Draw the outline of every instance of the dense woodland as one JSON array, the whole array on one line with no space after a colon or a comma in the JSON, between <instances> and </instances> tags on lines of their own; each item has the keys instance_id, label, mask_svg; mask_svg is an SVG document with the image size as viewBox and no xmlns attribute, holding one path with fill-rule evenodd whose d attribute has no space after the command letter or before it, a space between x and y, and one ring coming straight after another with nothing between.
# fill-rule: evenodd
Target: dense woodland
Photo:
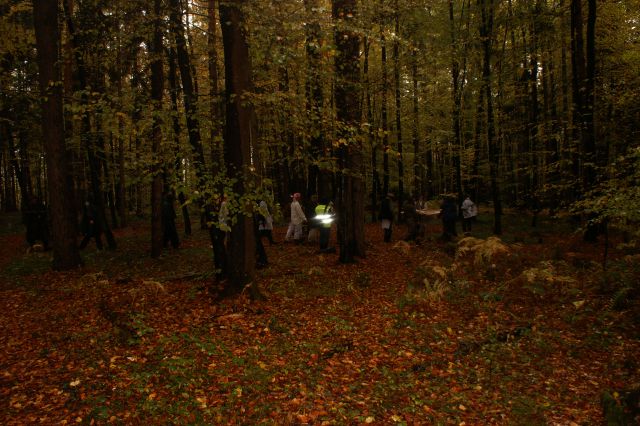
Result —
<instances>
[{"instance_id":1,"label":"dense woodland","mask_svg":"<svg viewBox=\"0 0 640 426\"><path fill-rule=\"evenodd\" d=\"M640 0L191 0L0 0L0 355L0 424L389 424L631 425L640 421L640 233ZM443 198L455 198L458 206L468 194L481 211L471 231L452 240L442 239L439 220L426 220L418 240L404 241L410 227L397 221L390 241L383 241L379 213L386 194L393 193L396 215L409 199L423 198L434 211ZM334 201L337 216L329 235L336 252L318 251L317 243L283 244L293 193L301 193L305 208L314 195ZM256 268L256 201L266 200L275 217L274 244L262 247L269 258L267 267ZM47 206L39 221L49 223L51 251L25 250L25 222L38 202ZM174 197L181 242L179 249L163 248L163 203ZM89 201L106 239L106 251L79 243ZM226 233L227 280L218 280L216 235ZM226 197L229 223L216 215Z\"/></svg>"},{"instance_id":2,"label":"dense woodland","mask_svg":"<svg viewBox=\"0 0 640 426\"><path fill-rule=\"evenodd\" d=\"M0 5L2 37L0 119L0 208L5 211L19 210L32 195L47 202L52 228L55 268L66 269L82 262L75 248L76 219L86 198L94 200L111 249L118 245L110 229L126 227L132 215L152 217L151 255L160 254L159 213L162 193L173 192L183 207L201 209L228 194L234 217L232 251L234 283L245 284L252 277L252 228L247 201L269 194L275 206L286 207L291 193L318 194L335 200L339 213L340 257L345 263L365 254L363 221L376 219L382 195L395 192L399 209L406 198L419 195L431 199L453 193L461 203L464 194L493 207L493 233L501 234L504 206L533 211L570 212L580 218L587 240L594 240L607 223L623 227L638 219L638 140L640 73L640 2L633 0L605 2L570 0L472 0L289 1L185 2L180 0L111 2L63 0L60 4L6 0ZM201 218L183 218L189 228Z\"/></svg>"}]
</instances>

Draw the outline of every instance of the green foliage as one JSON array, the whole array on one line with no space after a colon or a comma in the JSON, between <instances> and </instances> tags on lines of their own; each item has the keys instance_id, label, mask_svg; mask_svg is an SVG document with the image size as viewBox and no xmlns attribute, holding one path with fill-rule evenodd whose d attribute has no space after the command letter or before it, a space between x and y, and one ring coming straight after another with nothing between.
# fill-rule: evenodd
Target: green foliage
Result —
<instances>
[{"instance_id":1,"label":"green foliage","mask_svg":"<svg viewBox=\"0 0 640 426\"><path fill-rule=\"evenodd\" d=\"M574 211L586 213L593 216L591 220L595 223L609 223L627 232L636 238L640 237L640 229L637 225L640 221L640 147L630 148L626 154L621 156L611 164L609 171L609 178L603 181L587 194L584 199L574 204Z\"/></svg>"},{"instance_id":2,"label":"green foliage","mask_svg":"<svg viewBox=\"0 0 640 426\"><path fill-rule=\"evenodd\" d=\"M640 264L638 261L638 256L628 256L618 261L611 263L602 278L600 289L609 295L609 300L607 304L608 309L619 310L626 308L633 299L637 298L640 293Z\"/></svg>"}]
</instances>

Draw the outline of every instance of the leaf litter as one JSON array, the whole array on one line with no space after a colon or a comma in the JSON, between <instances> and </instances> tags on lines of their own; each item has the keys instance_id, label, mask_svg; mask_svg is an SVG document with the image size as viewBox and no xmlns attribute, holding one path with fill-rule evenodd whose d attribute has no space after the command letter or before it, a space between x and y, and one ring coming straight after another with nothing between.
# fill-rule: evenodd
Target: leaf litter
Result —
<instances>
[{"instance_id":1,"label":"leaf litter","mask_svg":"<svg viewBox=\"0 0 640 426\"><path fill-rule=\"evenodd\" d=\"M48 271L21 275L19 281L5 272L1 275L0 380L1 424L239 424L431 424L571 423L595 423L603 420L599 394L608 389L619 389L638 381L638 328L626 315L638 305L621 312L609 311L597 291L596 272L549 262L550 247L573 243L562 237L526 247L495 241L466 240L457 256L450 256L438 241L393 246L382 243L376 225L368 225L369 255L352 265L337 264L337 255L318 255L315 246L268 245L270 267L258 272L258 282L268 300L254 303L245 294L218 302L210 295L212 262L206 234L191 236L178 251L166 251L160 261L150 260L139 243L147 229L119 233L119 252L86 253L87 265L79 271L60 273ZM24 260L18 238L1 237L16 249L3 252L3 266ZM593 246L583 246L579 255L595 261L600 254Z\"/></svg>"}]
</instances>

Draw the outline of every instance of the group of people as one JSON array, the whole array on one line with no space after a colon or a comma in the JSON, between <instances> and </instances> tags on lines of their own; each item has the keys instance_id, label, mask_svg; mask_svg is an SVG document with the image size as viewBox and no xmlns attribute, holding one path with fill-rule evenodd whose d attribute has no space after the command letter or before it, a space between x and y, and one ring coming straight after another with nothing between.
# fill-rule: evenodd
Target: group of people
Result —
<instances>
[{"instance_id":1,"label":"group of people","mask_svg":"<svg viewBox=\"0 0 640 426\"><path fill-rule=\"evenodd\" d=\"M231 229L231 214L228 201L226 196L224 195L215 198L207 197L207 201L204 207L205 220L209 231L211 244L214 256L214 264L216 271L216 277L220 280L226 279L228 272L228 255L227 251ZM259 200L254 207L252 219L254 230L256 265L257 268L262 268L268 266L268 258L263 244L261 239L266 238L271 245L276 244L273 237L273 217L269 210L266 200Z\"/></svg>"},{"instance_id":2,"label":"group of people","mask_svg":"<svg viewBox=\"0 0 640 426\"><path fill-rule=\"evenodd\" d=\"M404 220L407 226L407 234L404 241L412 241L416 240L420 231L420 222L418 218L418 210L426 209L426 204L421 197L416 199L410 198L406 200L402 207L402 212ZM438 215L441 219L443 232L442 239L448 241L457 235L455 222L458 218L458 208L453 196L445 195L440 206L440 211ZM394 220L396 216L393 209L393 204L395 200L395 195L389 192L382 201L379 216L383 233L383 239L385 243L391 241ZM469 234L471 231L472 224L476 219L478 212L476 204L470 198L470 196L466 196L460 207L460 211L462 215L462 229L465 234Z\"/></svg>"},{"instance_id":3,"label":"group of people","mask_svg":"<svg viewBox=\"0 0 640 426\"><path fill-rule=\"evenodd\" d=\"M440 215L443 223L443 239L449 240L458 235L457 234L455 224L458 217L458 209L454 197L450 196L445 196L442 202ZM463 233L468 234L471 232L472 225L475 221L477 217L478 211L476 204L469 198L471 197L467 195L461 205L460 208L462 215L462 227Z\"/></svg>"},{"instance_id":4,"label":"group of people","mask_svg":"<svg viewBox=\"0 0 640 426\"><path fill-rule=\"evenodd\" d=\"M319 200L313 196L307 206L307 214L301 203L301 194L297 192L292 195L290 207L290 222L284 240L301 244L305 237L305 230L309 230L306 238L310 242L319 242L320 252L332 252L336 250L330 246L331 227L335 217L334 205L325 197ZM205 216L210 233L216 268L222 275L226 275L227 267L226 247L229 231L229 210L226 197L222 196L215 203L207 202L205 206ZM26 227L26 238L30 248L41 240L45 251L49 247L49 236L46 205L38 199L31 197L23 210L23 221ZM267 256L262 241L265 237L271 246L276 244L273 235L274 220L266 200L262 199L255 205L253 220L256 239L256 263L259 268L268 265ZM98 250L102 249L102 230L95 206L89 199L83 206L81 229L83 237L78 248L83 249L94 238ZM166 249L170 243L173 248L178 248L180 244L175 222L177 217L172 194L168 193L163 196L161 213L162 217L163 245ZM459 212L454 196L443 196L439 214L442 222L442 240L449 240L457 236L456 227ZM417 211L427 208L422 198L415 199L409 198L402 207L404 219L408 230L405 241L413 241L418 237L420 226ZM391 242L393 225L396 218L393 206L395 199L394 193L388 193L382 201L379 215L384 242ZM478 213L476 204L467 195L460 207L462 218L462 229L465 234L469 233Z\"/></svg>"},{"instance_id":5,"label":"group of people","mask_svg":"<svg viewBox=\"0 0 640 426\"><path fill-rule=\"evenodd\" d=\"M314 243L317 238L319 244L319 248L321 252L328 252L334 250L329 246L332 223L334 221L335 213L333 205L328 199L324 197L317 201L317 197L313 196L310 201L306 215L301 204L301 193L293 193L290 209L290 223L285 238L286 241L292 241L300 245L304 239L304 229L307 224L308 232L307 240Z\"/></svg>"},{"instance_id":6,"label":"group of people","mask_svg":"<svg viewBox=\"0 0 640 426\"><path fill-rule=\"evenodd\" d=\"M22 218L26 231L26 240L30 250L41 249L45 251L49 250L50 238L47 208L43 201L36 196L29 197L22 210ZM86 201L83 206L82 216L80 222L80 230L83 237L79 245L79 249L83 249L87 246L91 239L95 240L98 249L102 249L102 243L101 238L102 232L99 222L97 218L96 209L90 201Z\"/></svg>"}]
</instances>

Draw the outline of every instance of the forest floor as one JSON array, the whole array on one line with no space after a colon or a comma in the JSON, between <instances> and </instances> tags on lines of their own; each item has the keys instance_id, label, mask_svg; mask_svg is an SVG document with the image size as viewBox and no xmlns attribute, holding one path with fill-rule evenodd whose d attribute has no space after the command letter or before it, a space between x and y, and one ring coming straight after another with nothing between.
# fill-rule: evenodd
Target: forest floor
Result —
<instances>
[{"instance_id":1,"label":"forest floor","mask_svg":"<svg viewBox=\"0 0 640 426\"><path fill-rule=\"evenodd\" d=\"M270 265L258 271L257 284L267 300L254 303L244 295L217 302L209 292L212 281L212 253L206 231L197 230L176 250L166 250L158 261L148 257L149 227L140 225L116 231L118 250L97 252L93 244L83 251L84 268L61 273L50 271L50 253L28 253L16 217L1 217L0 223L14 223L0 233L0 424L273 424L442 424L583 425L603 423L602 394L609 393L615 406L640 379L640 303L632 290L640 279L640 256L616 250L617 239L613 235L607 266L603 271L604 243L584 244L564 220L543 217L533 233L525 216L506 214L503 240L490 240L490 217L482 217L470 240L457 244L438 241L439 223L429 225L427 238L419 244L401 242L405 227L394 229L394 242L384 244L378 224L367 224L368 256L354 264L339 265L337 254L319 254L315 245L283 244L284 226L276 229L277 246L266 246Z\"/></svg>"}]
</instances>

